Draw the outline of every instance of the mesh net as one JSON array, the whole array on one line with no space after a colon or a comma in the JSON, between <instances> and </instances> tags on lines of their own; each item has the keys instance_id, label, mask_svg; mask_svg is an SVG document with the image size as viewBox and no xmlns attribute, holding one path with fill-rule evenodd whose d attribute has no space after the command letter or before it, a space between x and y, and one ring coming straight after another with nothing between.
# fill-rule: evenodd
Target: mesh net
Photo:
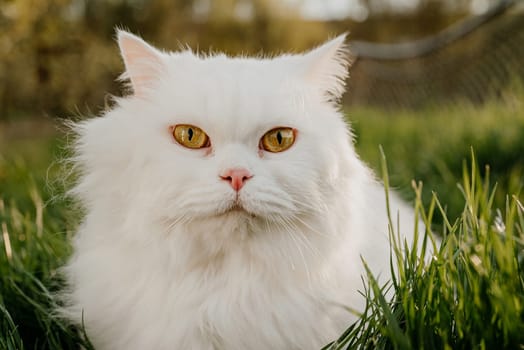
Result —
<instances>
[{"instance_id":1,"label":"mesh net","mask_svg":"<svg viewBox=\"0 0 524 350\"><path fill-rule=\"evenodd\" d=\"M379 57L358 57L352 68L352 75L349 81L349 92L345 98L346 104L353 105L366 104L386 107L415 108L433 104L469 101L473 103L481 103L489 99L500 96L514 85L524 82L524 14L512 12L500 15L480 25L466 35L417 57L402 59L395 59Z\"/></svg>"}]
</instances>

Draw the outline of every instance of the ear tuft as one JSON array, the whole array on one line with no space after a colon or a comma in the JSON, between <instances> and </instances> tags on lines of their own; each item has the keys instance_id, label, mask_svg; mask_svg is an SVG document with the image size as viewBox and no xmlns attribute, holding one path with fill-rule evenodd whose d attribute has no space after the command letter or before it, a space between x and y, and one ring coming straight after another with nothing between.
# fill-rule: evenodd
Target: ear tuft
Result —
<instances>
[{"instance_id":1,"label":"ear tuft","mask_svg":"<svg viewBox=\"0 0 524 350\"><path fill-rule=\"evenodd\" d=\"M349 49L345 43L347 34L343 34L327 42L305 54L305 57L308 62L306 69L306 79L310 81L319 88L329 101L340 99L345 91L346 80L349 75L348 69L351 63L351 58Z\"/></svg>"},{"instance_id":2,"label":"ear tuft","mask_svg":"<svg viewBox=\"0 0 524 350\"><path fill-rule=\"evenodd\" d=\"M155 81L159 80L165 68L163 60L163 54L140 38L130 33L123 30L117 30L117 38L120 52L125 64L126 70L122 77L130 80L133 91L136 96L144 96Z\"/></svg>"}]
</instances>

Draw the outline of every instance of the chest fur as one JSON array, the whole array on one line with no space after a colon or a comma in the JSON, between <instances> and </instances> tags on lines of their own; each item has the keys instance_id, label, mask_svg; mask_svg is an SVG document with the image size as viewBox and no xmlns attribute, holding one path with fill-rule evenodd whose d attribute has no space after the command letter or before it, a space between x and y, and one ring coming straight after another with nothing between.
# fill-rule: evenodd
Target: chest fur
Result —
<instances>
[{"instance_id":1,"label":"chest fur","mask_svg":"<svg viewBox=\"0 0 524 350\"><path fill-rule=\"evenodd\" d=\"M170 349L174 348L195 349L318 349L335 338L347 324L347 313L343 317L340 309L335 306L334 296L325 294L329 288L314 288L315 282L303 284L289 277L274 275L237 263L225 264L218 269L198 269L181 274L176 274L158 259L149 263L116 254L114 250L109 254L101 254L98 250L96 258L88 253L79 254L70 268L78 268L79 273L89 273L83 266L87 260L91 262L91 277L82 276L75 290L75 308L83 311L88 333L97 348L125 349L146 348Z\"/></svg>"}]
</instances>

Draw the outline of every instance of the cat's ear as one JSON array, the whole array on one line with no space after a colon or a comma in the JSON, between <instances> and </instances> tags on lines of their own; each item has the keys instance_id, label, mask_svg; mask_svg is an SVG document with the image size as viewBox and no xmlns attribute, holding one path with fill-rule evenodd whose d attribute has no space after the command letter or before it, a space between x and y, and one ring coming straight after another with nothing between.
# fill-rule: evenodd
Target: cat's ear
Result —
<instances>
[{"instance_id":1,"label":"cat's ear","mask_svg":"<svg viewBox=\"0 0 524 350\"><path fill-rule=\"evenodd\" d=\"M136 96L143 96L151 85L160 78L165 68L163 60L163 54L140 38L128 32L122 30L118 30L117 35L120 52L125 64L126 70L122 77L130 80L133 91Z\"/></svg>"},{"instance_id":2,"label":"cat's ear","mask_svg":"<svg viewBox=\"0 0 524 350\"><path fill-rule=\"evenodd\" d=\"M306 60L305 71L305 78L321 90L328 100L337 100L341 98L345 90L346 79L348 78L349 74L348 70L351 63L350 52L345 42L347 34L343 34L306 53L302 58Z\"/></svg>"}]
</instances>

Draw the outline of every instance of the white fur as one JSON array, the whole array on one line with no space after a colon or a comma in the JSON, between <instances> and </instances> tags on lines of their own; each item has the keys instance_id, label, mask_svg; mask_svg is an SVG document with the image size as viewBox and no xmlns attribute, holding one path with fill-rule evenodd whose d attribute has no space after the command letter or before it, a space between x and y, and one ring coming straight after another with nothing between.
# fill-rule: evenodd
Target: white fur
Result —
<instances>
[{"instance_id":1,"label":"white fur","mask_svg":"<svg viewBox=\"0 0 524 350\"><path fill-rule=\"evenodd\" d=\"M64 270L68 283L66 314L75 324L84 321L88 335L97 349L317 349L336 338L355 318L345 307L361 309L365 301L358 291L363 289L361 254L383 282L389 277L389 249L384 190L355 153L348 128L332 99L342 93L347 64L340 54L344 52L343 37L303 55L283 56L271 59L231 58L221 55L202 57L190 52L160 53L129 33L118 33L128 75L135 87L135 94L119 100L116 107L102 116L77 124L76 162L82 173L73 192L87 212L74 241L75 252ZM200 126L211 138L212 152L186 149L175 142L168 127L181 123ZM291 148L281 153L259 152L258 144L263 134L277 125L297 128L297 140ZM246 211L228 211L235 199L235 192L218 174L230 167L245 167L254 175L240 191L240 200ZM400 212L400 225L410 241L414 220L412 210L392 195L392 213ZM155 69L146 63L148 55L153 58ZM132 43L133 51L126 50L126 41ZM140 59L128 57L139 52ZM138 62L145 67L142 74Z\"/></svg>"}]
</instances>

